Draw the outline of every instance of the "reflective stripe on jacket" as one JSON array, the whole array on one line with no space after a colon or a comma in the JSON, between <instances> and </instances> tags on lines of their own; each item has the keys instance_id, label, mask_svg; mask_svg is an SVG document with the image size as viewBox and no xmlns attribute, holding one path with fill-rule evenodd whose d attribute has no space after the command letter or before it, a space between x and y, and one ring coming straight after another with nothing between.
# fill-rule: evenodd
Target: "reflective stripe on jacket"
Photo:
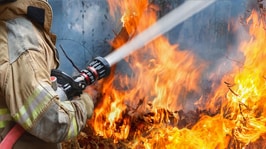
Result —
<instances>
[{"instance_id":1,"label":"reflective stripe on jacket","mask_svg":"<svg viewBox=\"0 0 266 149\"><path fill-rule=\"evenodd\" d=\"M58 66L58 60L56 56L55 42L55 38L50 32L52 13L51 9L47 2L40 0L19 0L9 5L0 5L0 133L12 123L8 123L14 121L22 126L28 133L22 136L16 144L20 148L46 148L60 142L76 136L86 124L87 113L82 101L78 100L66 101L62 102L51 86L50 77L50 71ZM45 18L43 24L28 19L27 14L28 6L38 7L45 10ZM34 139L34 143L24 141L30 139Z\"/></svg>"}]
</instances>

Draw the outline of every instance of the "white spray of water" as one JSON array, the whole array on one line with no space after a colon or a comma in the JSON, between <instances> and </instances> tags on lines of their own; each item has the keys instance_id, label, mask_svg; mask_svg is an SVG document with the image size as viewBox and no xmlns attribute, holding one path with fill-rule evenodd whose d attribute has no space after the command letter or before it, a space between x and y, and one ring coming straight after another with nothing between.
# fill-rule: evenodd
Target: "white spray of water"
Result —
<instances>
[{"instance_id":1,"label":"white spray of water","mask_svg":"<svg viewBox=\"0 0 266 149\"><path fill-rule=\"evenodd\" d=\"M112 65L118 62L122 59L130 54L134 51L141 48L142 47L159 36L165 33L171 29L184 21L216 1L214 0L186 0L182 5L176 8L169 13L164 16L160 19L154 24L152 26L145 30L141 33L115 51L106 56L105 59L110 63L108 64Z\"/></svg>"}]
</instances>

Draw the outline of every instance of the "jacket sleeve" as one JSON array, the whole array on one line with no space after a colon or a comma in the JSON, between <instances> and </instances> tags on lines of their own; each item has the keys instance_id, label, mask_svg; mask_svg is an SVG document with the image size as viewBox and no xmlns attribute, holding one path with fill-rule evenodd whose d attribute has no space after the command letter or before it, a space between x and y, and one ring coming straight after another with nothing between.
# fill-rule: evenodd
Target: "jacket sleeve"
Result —
<instances>
[{"instance_id":1,"label":"jacket sleeve","mask_svg":"<svg viewBox=\"0 0 266 149\"><path fill-rule=\"evenodd\" d=\"M85 125L86 123L87 113L83 102L79 99L70 101L60 101L58 96L52 88L50 80L50 73L51 69L55 68L57 64L55 58L54 51L48 43L47 45L47 38L40 28L39 29L33 26L33 30L29 30L25 29L30 33L26 35L36 37L37 41L34 46L25 46L25 45L23 40L28 40L25 35L20 41L14 40L11 44L10 42L11 37L7 38L9 39L9 45L19 41L23 48L27 47L14 62L11 63L6 73L5 97L7 105L14 120L30 133L39 138L48 142L59 142L76 136ZM18 36L19 32L15 31L10 35L18 37L14 38L19 40ZM24 29L23 33L25 33Z\"/></svg>"}]
</instances>

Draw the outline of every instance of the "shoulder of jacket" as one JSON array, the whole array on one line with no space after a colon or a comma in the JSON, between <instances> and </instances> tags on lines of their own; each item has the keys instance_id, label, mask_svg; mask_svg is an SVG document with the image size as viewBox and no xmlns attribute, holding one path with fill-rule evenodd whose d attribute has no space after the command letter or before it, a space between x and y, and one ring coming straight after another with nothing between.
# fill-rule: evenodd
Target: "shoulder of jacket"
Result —
<instances>
[{"instance_id":1,"label":"shoulder of jacket","mask_svg":"<svg viewBox=\"0 0 266 149\"><path fill-rule=\"evenodd\" d=\"M50 33L52 23L53 15L52 9L50 5L47 1L41 0L18 0L15 2L9 3L0 5L0 20L4 20L6 21L12 19L14 19L21 16L30 15L30 17L33 17L33 13L32 15L31 13L37 10L43 10L44 13L43 14L43 26L47 33ZM42 13L42 12L36 12L38 13Z\"/></svg>"},{"instance_id":2,"label":"shoulder of jacket","mask_svg":"<svg viewBox=\"0 0 266 149\"><path fill-rule=\"evenodd\" d=\"M30 49L34 50L38 50L40 45L37 37L35 29L31 21L23 17L20 17L18 18L6 21L6 27L8 31L7 34L9 54L9 59L10 63L12 63L17 60L18 57L27 50Z\"/></svg>"}]
</instances>

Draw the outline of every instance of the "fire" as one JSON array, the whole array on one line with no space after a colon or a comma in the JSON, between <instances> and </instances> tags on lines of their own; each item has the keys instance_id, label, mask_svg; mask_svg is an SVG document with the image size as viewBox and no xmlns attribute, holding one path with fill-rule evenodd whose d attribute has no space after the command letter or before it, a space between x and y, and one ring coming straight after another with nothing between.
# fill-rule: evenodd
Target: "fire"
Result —
<instances>
[{"instance_id":1,"label":"fire","mask_svg":"<svg viewBox=\"0 0 266 149\"><path fill-rule=\"evenodd\" d=\"M235 92L227 92L227 98L229 101L226 107L230 108L230 112L229 117L233 118L235 125L235 137L239 140L247 144L255 141L259 138L266 132L265 128L266 116L264 103L266 98L266 84L265 73L266 67L263 63L266 56L265 45L266 33L262 23L258 15L254 10L251 15L247 20L247 24L250 24L250 30L251 40L247 42L243 42L240 46L240 50L245 56L245 60L243 64L243 68L241 68L235 71L234 84L231 89Z\"/></svg>"},{"instance_id":2,"label":"fire","mask_svg":"<svg viewBox=\"0 0 266 149\"><path fill-rule=\"evenodd\" d=\"M223 120L223 131L219 131L225 134L236 140L236 144L240 144L239 147L240 148L244 147L256 141L265 137L265 121L265 106L264 106L266 94L266 84L265 73L266 67L263 63L266 53L264 49L266 45L264 41L266 38L266 34L264 26L263 28L263 23L260 18L256 11L252 11L251 15L247 20L249 31L250 39L247 41L243 41L239 46L239 50L244 56L244 60L240 68L239 65L235 66L231 73L226 75L222 81L223 82L217 89L213 97L209 99L209 103L207 105L211 108L218 108L213 104L221 101L221 110L219 115ZM229 75L231 78L233 75L233 79L229 79ZM225 92L226 87L229 91ZM228 146L231 144L226 144L224 145Z\"/></svg>"},{"instance_id":3,"label":"fire","mask_svg":"<svg viewBox=\"0 0 266 149\"><path fill-rule=\"evenodd\" d=\"M231 145L241 148L263 137L266 131L265 122L266 122L264 105L266 98L266 78L265 74L266 66L263 62L266 57L265 43L266 37L266 33L260 21L258 14L254 11L247 21L250 26L251 41L244 41L239 47L240 51L244 54L245 60L242 68L236 67L223 79L221 84L214 93L204 100L201 95L200 80L208 63L201 60L188 50L180 50L178 45L171 45L166 37L162 36L147 45L142 49L131 55L118 64L117 70L113 69L111 77L104 81L101 91L103 95L100 104L96 107L94 117L88 122L96 134L105 138L111 138L116 142L126 140L127 144L132 148L171 148L175 147L184 148L227 148ZM139 33L157 21L156 13L159 7L149 4L148 0L125 1L113 0L109 0L111 14L116 14L118 5L123 15L121 20L124 28L128 34L129 38ZM177 124L182 118L175 112L184 109L195 110L197 104L204 104L206 110L213 111L217 111L213 115L207 113L199 113L197 122L189 127L178 128ZM115 49L122 45L125 41L120 40L112 43ZM225 80L229 76L233 76L233 81ZM144 122L136 124L141 116ZM170 118L174 116L174 120Z\"/></svg>"}]
</instances>

